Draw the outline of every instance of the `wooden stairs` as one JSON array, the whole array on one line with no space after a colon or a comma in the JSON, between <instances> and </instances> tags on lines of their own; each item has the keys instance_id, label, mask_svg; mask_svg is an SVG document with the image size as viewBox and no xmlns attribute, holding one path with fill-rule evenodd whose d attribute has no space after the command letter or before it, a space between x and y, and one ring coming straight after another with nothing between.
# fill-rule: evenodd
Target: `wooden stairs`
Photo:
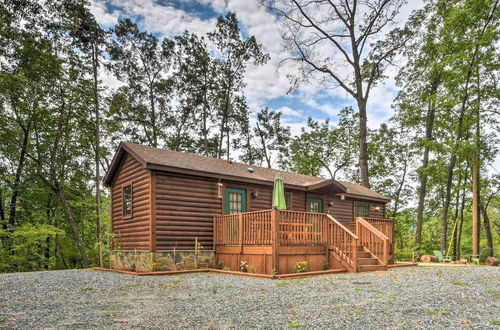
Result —
<instances>
[{"instance_id":1,"label":"wooden stairs","mask_svg":"<svg viewBox=\"0 0 500 330\"><path fill-rule=\"evenodd\" d=\"M358 246L357 257L357 272L367 272L374 271L387 270L387 265L385 265L374 255L366 248L362 246Z\"/></svg>"}]
</instances>

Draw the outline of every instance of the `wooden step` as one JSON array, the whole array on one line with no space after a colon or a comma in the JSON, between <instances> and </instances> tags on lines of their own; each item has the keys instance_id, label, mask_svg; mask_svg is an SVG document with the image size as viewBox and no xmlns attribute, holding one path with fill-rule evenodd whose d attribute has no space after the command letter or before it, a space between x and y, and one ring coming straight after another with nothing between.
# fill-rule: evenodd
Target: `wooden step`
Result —
<instances>
[{"instance_id":1,"label":"wooden step","mask_svg":"<svg viewBox=\"0 0 500 330\"><path fill-rule=\"evenodd\" d=\"M366 251L360 252L362 251L358 251L357 256L359 258L371 258L372 256L372 254L370 252Z\"/></svg>"},{"instance_id":2,"label":"wooden step","mask_svg":"<svg viewBox=\"0 0 500 330\"><path fill-rule=\"evenodd\" d=\"M380 265L380 263L378 259L376 258L358 258L357 261L358 261L358 265Z\"/></svg>"},{"instance_id":3,"label":"wooden step","mask_svg":"<svg viewBox=\"0 0 500 330\"><path fill-rule=\"evenodd\" d=\"M387 267L383 265L359 265L358 268L358 272L367 272L374 271L387 270Z\"/></svg>"}]
</instances>

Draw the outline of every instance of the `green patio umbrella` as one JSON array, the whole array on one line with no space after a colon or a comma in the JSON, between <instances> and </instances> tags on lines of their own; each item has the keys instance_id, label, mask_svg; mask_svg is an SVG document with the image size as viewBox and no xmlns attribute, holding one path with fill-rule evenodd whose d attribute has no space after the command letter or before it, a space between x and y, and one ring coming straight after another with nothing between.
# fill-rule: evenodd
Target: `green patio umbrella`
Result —
<instances>
[{"instance_id":1,"label":"green patio umbrella","mask_svg":"<svg viewBox=\"0 0 500 330\"><path fill-rule=\"evenodd\" d=\"M277 171L274 182L273 194L272 203L272 207L273 209L284 210L287 208L285 199L284 186L282 178L280 173L278 172Z\"/></svg>"}]
</instances>

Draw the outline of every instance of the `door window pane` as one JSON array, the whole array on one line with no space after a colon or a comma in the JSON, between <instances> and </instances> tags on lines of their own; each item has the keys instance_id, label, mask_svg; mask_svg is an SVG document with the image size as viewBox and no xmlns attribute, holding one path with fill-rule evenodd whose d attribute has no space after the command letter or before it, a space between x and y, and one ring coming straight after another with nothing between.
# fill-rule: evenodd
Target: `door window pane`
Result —
<instances>
[{"instance_id":1,"label":"door window pane","mask_svg":"<svg viewBox=\"0 0 500 330\"><path fill-rule=\"evenodd\" d=\"M246 212L246 191L239 189L228 188L226 191L226 214L234 214L239 213Z\"/></svg>"},{"instance_id":2,"label":"door window pane","mask_svg":"<svg viewBox=\"0 0 500 330\"><path fill-rule=\"evenodd\" d=\"M308 199L308 204L307 211L309 212L322 213L323 211L322 203L323 203L321 199L314 199L310 198L312 199Z\"/></svg>"}]
</instances>

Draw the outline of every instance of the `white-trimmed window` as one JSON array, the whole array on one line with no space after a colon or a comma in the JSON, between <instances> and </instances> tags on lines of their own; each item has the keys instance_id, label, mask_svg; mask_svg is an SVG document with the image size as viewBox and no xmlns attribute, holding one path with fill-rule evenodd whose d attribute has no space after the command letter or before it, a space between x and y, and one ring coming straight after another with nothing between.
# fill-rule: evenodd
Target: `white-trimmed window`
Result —
<instances>
[{"instance_id":1,"label":"white-trimmed window","mask_svg":"<svg viewBox=\"0 0 500 330\"><path fill-rule=\"evenodd\" d=\"M129 185L125 185L122 189L122 197L123 195L122 203L122 207L123 217L132 217L133 212L132 197L132 184L127 184Z\"/></svg>"}]
</instances>

